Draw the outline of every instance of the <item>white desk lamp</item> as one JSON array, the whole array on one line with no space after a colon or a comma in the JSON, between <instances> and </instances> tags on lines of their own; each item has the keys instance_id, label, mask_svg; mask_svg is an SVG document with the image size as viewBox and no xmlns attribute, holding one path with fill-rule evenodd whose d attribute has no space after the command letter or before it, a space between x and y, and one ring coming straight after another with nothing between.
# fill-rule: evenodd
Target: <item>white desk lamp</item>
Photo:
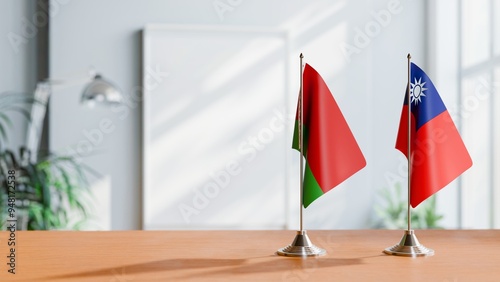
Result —
<instances>
[{"instance_id":1,"label":"white desk lamp","mask_svg":"<svg viewBox=\"0 0 500 282\"><path fill-rule=\"evenodd\" d=\"M82 93L81 99L81 103L93 107L95 103L101 103L109 105L117 104L121 103L123 99L121 94L117 87L112 83L106 80L101 75L96 74L94 70L90 70L89 75L83 78L67 79L47 79L37 83L34 95L36 102L32 107L31 114L31 120L27 134L27 148L30 149L32 161L36 161L44 121L47 107L47 104L53 88L63 88L85 83L87 83Z\"/></svg>"}]
</instances>

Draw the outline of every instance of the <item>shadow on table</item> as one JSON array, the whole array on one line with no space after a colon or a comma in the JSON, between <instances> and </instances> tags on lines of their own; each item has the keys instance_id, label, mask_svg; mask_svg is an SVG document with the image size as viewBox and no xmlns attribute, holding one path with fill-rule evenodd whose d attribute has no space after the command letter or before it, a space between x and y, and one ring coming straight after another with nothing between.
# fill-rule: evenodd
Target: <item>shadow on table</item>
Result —
<instances>
[{"instance_id":1,"label":"shadow on table","mask_svg":"<svg viewBox=\"0 0 500 282\"><path fill-rule=\"evenodd\" d=\"M267 256L263 257L242 259L212 259L208 258L200 259L168 259L155 261L144 263L132 264L97 270L72 273L48 277L48 278L53 279L87 278L105 276L127 281L134 279L134 274L153 272L178 271L183 269L190 270L201 269L206 271L200 271L184 276L177 278L192 278L202 276L215 276L231 274L236 275L240 274L255 273L283 272L283 275L293 275L297 272L306 272L311 273L316 269L363 264L363 258L310 258L306 259L298 258L283 258L276 256ZM211 268L220 268L212 271ZM274 257L278 259L269 260Z\"/></svg>"},{"instance_id":2,"label":"shadow on table","mask_svg":"<svg viewBox=\"0 0 500 282\"><path fill-rule=\"evenodd\" d=\"M305 277L313 273L319 269L355 265L363 264L362 258L306 258L292 258L281 258L271 261L267 258L265 261L251 262L240 265L239 266L193 274L180 277L178 278L194 278L200 276L223 276L229 273L233 275L242 275L252 273L259 273L282 272L282 278L285 280L296 278Z\"/></svg>"},{"instance_id":3,"label":"shadow on table","mask_svg":"<svg viewBox=\"0 0 500 282\"><path fill-rule=\"evenodd\" d=\"M85 278L104 276L114 276L118 278L121 278L135 274L150 272L173 271L183 269L192 269L207 268L220 267L237 266L242 264L248 259L164 259L166 260L161 260L143 263L125 265L97 270L73 273L48 277L48 278L53 279Z\"/></svg>"}]
</instances>

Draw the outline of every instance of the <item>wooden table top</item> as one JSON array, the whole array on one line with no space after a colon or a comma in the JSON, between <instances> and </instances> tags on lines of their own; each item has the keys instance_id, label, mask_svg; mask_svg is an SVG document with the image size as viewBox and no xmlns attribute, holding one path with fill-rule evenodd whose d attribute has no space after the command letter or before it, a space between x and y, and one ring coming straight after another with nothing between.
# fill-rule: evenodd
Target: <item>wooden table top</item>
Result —
<instances>
[{"instance_id":1,"label":"wooden table top","mask_svg":"<svg viewBox=\"0 0 500 282\"><path fill-rule=\"evenodd\" d=\"M500 230L417 230L416 234L422 244L435 250L435 256L416 258L383 255L382 250L399 242L403 234L400 230L343 230L339 231L307 231L314 244L328 250L326 256L305 259L276 256L276 250L291 243L296 231L114 231L92 232L60 231L17 231L16 236L16 275L8 273L9 248L8 244L9 232L0 232L0 281L107 281L111 282L134 281L327 281L429 281L450 282L475 281L500 281Z\"/></svg>"}]
</instances>

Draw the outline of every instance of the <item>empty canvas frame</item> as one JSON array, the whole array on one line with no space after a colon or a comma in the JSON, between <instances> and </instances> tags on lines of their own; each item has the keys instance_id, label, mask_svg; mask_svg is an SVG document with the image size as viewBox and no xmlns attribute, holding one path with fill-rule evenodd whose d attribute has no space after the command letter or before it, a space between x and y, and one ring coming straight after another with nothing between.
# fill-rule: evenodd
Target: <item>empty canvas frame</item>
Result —
<instances>
[{"instance_id":1,"label":"empty canvas frame","mask_svg":"<svg viewBox=\"0 0 500 282\"><path fill-rule=\"evenodd\" d=\"M148 25L143 32L143 196L143 229L277 229L285 227L287 220L287 178L291 141L290 129L293 125L286 107L290 91L288 85L289 75L287 35L280 31L225 27Z\"/></svg>"}]
</instances>

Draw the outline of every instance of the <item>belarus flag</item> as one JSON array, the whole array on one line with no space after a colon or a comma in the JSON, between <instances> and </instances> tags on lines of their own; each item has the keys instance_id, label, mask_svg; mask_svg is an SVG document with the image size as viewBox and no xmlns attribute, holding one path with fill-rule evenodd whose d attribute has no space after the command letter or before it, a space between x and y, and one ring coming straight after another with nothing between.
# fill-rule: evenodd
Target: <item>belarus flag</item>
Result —
<instances>
[{"instance_id":1,"label":"belarus flag","mask_svg":"<svg viewBox=\"0 0 500 282\"><path fill-rule=\"evenodd\" d=\"M472 160L441 98L433 84L426 74L415 64L411 63L410 81L411 125L411 156L410 160L411 170L410 181L411 185L410 192L410 203L412 207L416 207L423 201L447 185L465 171L472 166ZM395 147L408 157L408 93L406 93Z\"/></svg>"},{"instance_id":2,"label":"belarus flag","mask_svg":"<svg viewBox=\"0 0 500 282\"><path fill-rule=\"evenodd\" d=\"M303 73L303 152L307 161L304 174L303 193L303 204L306 208L315 200L348 178L366 165L365 159L345 119L325 82L316 70L306 63ZM293 148L299 150L299 139L298 128L300 121L298 104L293 142Z\"/></svg>"}]
</instances>

